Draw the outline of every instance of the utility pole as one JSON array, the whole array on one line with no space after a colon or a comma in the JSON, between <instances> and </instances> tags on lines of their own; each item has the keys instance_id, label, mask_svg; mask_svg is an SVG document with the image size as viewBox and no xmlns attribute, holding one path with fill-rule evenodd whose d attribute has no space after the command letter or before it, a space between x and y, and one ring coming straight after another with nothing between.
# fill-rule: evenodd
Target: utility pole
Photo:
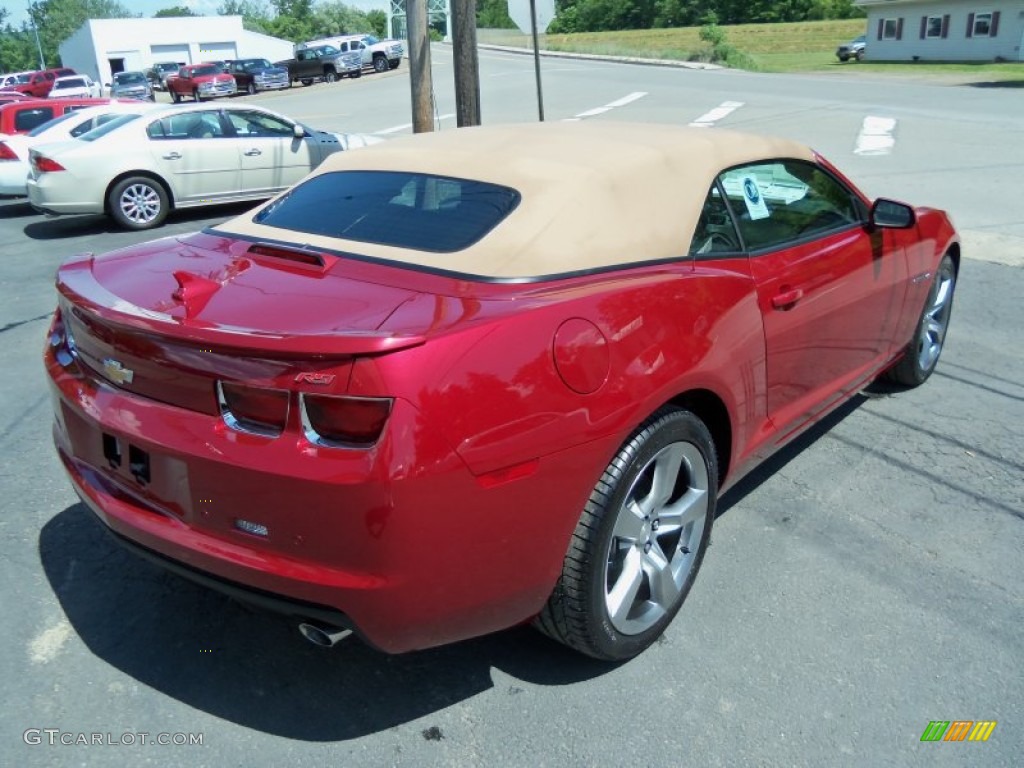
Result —
<instances>
[{"instance_id":1,"label":"utility pole","mask_svg":"<svg viewBox=\"0 0 1024 768\"><path fill-rule=\"evenodd\" d=\"M26 4L29 17L32 21L39 58L40 66L40 70L45 70L46 68L40 41L37 23L30 0L26 0Z\"/></svg>"},{"instance_id":2,"label":"utility pole","mask_svg":"<svg viewBox=\"0 0 1024 768\"><path fill-rule=\"evenodd\" d=\"M410 77L412 101L413 133L429 132L434 130L431 106L431 89L432 80L426 4L427 0L407 0L406 6Z\"/></svg>"},{"instance_id":3,"label":"utility pole","mask_svg":"<svg viewBox=\"0 0 1024 768\"><path fill-rule=\"evenodd\" d=\"M451 0L451 12L453 27L453 50L457 123L459 127L481 125L480 100L479 67L476 33L476 0Z\"/></svg>"}]
</instances>

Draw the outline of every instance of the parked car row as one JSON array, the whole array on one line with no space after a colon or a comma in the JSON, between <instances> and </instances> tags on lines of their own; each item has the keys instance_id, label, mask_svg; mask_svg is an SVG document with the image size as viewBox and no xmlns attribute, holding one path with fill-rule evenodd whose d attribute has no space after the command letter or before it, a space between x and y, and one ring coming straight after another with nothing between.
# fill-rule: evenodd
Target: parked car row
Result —
<instances>
[{"instance_id":1,"label":"parked car row","mask_svg":"<svg viewBox=\"0 0 1024 768\"><path fill-rule=\"evenodd\" d=\"M121 101L62 115L22 135L0 137L0 195L27 195L33 208L48 214L108 214L125 229L142 230L160 225L172 209L268 198L294 184L332 154L380 142L379 137L319 131L273 111L246 104L159 105L144 101ZM0 106L0 129L8 111L20 105Z\"/></svg>"}]
</instances>

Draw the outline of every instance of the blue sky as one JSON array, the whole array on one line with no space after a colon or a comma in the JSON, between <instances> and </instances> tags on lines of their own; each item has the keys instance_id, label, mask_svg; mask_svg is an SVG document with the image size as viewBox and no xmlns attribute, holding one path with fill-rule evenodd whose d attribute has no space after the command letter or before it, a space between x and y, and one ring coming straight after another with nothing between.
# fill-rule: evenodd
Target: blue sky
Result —
<instances>
[{"instance_id":1,"label":"blue sky","mask_svg":"<svg viewBox=\"0 0 1024 768\"><path fill-rule=\"evenodd\" d=\"M187 6L199 15L216 15L216 9L222 4L222 0L120 0L121 4L128 8L135 13L150 17L161 9L179 6ZM22 0L1 0L0 7L7 9L10 15L9 21L17 28L27 19L26 3Z\"/></svg>"}]
</instances>

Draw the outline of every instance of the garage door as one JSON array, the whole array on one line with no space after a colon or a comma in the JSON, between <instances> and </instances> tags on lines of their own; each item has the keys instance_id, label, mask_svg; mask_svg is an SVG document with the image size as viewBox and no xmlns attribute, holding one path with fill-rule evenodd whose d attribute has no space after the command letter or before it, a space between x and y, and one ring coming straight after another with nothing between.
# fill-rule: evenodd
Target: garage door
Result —
<instances>
[{"instance_id":1,"label":"garage door","mask_svg":"<svg viewBox=\"0 0 1024 768\"><path fill-rule=\"evenodd\" d=\"M199 43L201 61L219 61L237 59L236 45L232 42L213 42L211 43Z\"/></svg>"},{"instance_id":2,"label":"garage door","mask_svg":"<svg viewBox=\"0 0 1024 768\"><path fill-rule=\"evenodd\" d=\"M188 64L192 63L188 44L175 44L173 45L152 45L151 50L152 62L175 62Z\"/></svg>"}]
</instances>

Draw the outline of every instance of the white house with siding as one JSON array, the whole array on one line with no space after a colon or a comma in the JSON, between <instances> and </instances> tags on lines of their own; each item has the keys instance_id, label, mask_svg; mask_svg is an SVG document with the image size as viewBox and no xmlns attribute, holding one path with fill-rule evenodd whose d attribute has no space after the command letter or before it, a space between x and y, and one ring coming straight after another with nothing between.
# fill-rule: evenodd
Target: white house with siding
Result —
<instances>
[{"instance_id":1,"label":"white house with siding","mask_svg":"<svg viewBox=\"0 0 1024 768\"><path fill-rule=\"evenodd\" d=\"M102 83L110 83L112 72L143 70L158 62L199 63L203 61L259 57L274 61L291 58L294 43L243 29L241 16L196 17L108 19L88 20L58 47L61 63Z\"/></svg>"},{"instance_id":2,"label":"white house with siding","mask_svg":"<svg viewBox=\"0 0 1024 768\"><path fill-rule=\"evenodd\" d=\"M866 60L880 61L1024 61L1024 2L1007 0L856 0L854 4L864 9L868 16L866 36Z\"/></svg>"}]
</instances>

